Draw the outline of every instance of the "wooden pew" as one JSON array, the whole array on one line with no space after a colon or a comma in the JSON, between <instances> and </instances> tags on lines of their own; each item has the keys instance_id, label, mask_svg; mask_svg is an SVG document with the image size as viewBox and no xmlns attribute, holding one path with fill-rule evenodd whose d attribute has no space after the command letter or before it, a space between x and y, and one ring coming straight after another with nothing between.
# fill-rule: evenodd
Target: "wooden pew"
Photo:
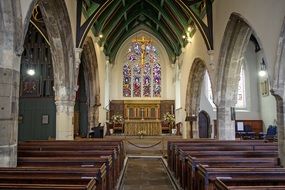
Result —
<instances>
[{"instance_id":1,"label":"wooden pew","mask_svg":"<svg viewBox=\"0 0 285 190\"><path fill-rule=\"evenodd\" d=\"M96 190L100 189L101 190L106 190L106 174L105 169L103 164L102 167L97 169L91 168L53 168L55 167L47 168L0 168L0 183L7 184L10 180L10 184L17 184L17 181L25 180L27 181L31 180L36 182L38 179L39 183L42 179L42 185L46 181L52 181L52 184L56 184L56 181L60 186L60 178L63 184L65 178L65 185L69 185L71 188L73 183L82 179L88 179L90 180L95 179L100 184L97 184ZM70 185L68 182L69 179Z\"/></svg>"},{"instance_id":2,"label":"wooden pew","mask_svg":"<svg viewBox=\"0 0 285 190\"><path fill-rule=\"evenodd\" d=\"M65 147L66 150L71 150L75 149L75 145L79 150L85 150L96 149L94 150L101 149L110 149L111 147L115 148L116 153L116 157L118 157L119 169L120 170L122 170L124 162L125 156L124 148L122 140L112 140L108 141L96 140L87 140L75 141L62 140L58 141L29 141L19 142L18 149L19 150L40 150L47 149L48 146L50 150Z\"/></svg>"},{"instance_id":3,"label":"wooden pew","mask_svg":"<svg viewBox=\"0 0 285 190\"><path fill-rule=\"evenodd\" d=\"M214 188L214 181L215 181L217 177L222 178L228 177L244 179L251 179L249 178L258 179L256 178L262 179L266 179L270 180L279 179L285 180L285 168L209 168L199 164L196 175L197 185L197 190L213 190Z\"/></svg>"},{"instance_id":4,"label":"wooden pew","mask_svg":"<svg viewBox=\"0 0 285 190\"><path fill-rule=\"evenodd\" d=\"M238 178L233 178L229 177L231 178L217 178L214 183L214 190L242 190L246 189L251 190L261 190L276 189L280 190L281 189L285 189L285 180L283 179L279 179L251 178L242 179Z\"/></svg>"},{"instance_id":5,"label":"wooden pew","mask_svg":"<svg viewBox=\"0 0 285 190\"><path fill-rule=\"evenodd\" d=\"M265 141L258 141L260 140L252 141L239 141L241 140L233 141L229 141L225 140L221 141L213 140L206 140L202 140L180 141L169 141L168 144L168 165L171 171L175 171L176 158L179 158L179 149L183 149L192 147L193 148L197 148L200 150L204 149L207 147L214 147L218 146L223 147L227 145L230 147L233 145L236 145L240 147L243 146L248 146L252 147L252 150L270 150L275 149L277 152L278 148L278 147L277 143L268 143Z\"/></svg>"},{"instance_id":6,"label":"wooden pew","mask_svg":"<svg viewBox=\"0 0 285 190\"><path fill-rule=\"evenodd\" d=\"M15 177L10 178L6 177L8 178L1 178L0 181L0 189L57 189L55 190L60 189L68 190L66 189L81 190L96 190L96 182L94 178L90 179L74 179L70 180L69 178L63 178L47 179L49 178L41 179L37 179L35 176L30 179L26 177L24 178L19 178L15 179Z\"/></svg>"},{"instance_id":7,"label":"wooden pew","mask_svg":"<svg viewBox=\"0 0 285 190\"><path fill-rule=\"evenodd\" d=\"M236 158L255 158L262 157L260 158L269 157L278 157L278 152L272 151L188 151L190 152L186 151L187 155L190 155L194 157L204 158L215 157L223 157L224 159L229 158L235 157ZM184 163L178 162L178 166L177 167L178 169L176 173L176 177L181 181L183 179L182 174L182 173L186 172L186 164ZM184 157L183 160L185 160Z\"/></svg>"},{"instance_id":8,"label":"wooden pew","mask_svg":"<svg viewBox=\"0 0 285 190\"><path fill-rule=\"evenodd\" d=\"M94 150L86 151L88 150L82 151L60 151L62 150L54 151L33 151L19 150L18 153L18 157L60 157L58 158L67 157L102 157L111 155L112 156L112 160L116 160L113 163L113 166L115 170L114 174L114 178L116 181L119 177L120 170L118 164L118 162L116 162L117 158L115 152L111 150L105 150L107 151L102 150L96 151L98 150Z\"/></svg>"},{"instance_id":9,"label":"wooden pew","mask_svg":"<svg viewBox=\"0 0 285 190\"><path fill-rule=\"evenodd\" d=\"M182 174L184 184L183 188L188 190L192 190L197 188L196 187L195 181L197 168L199 164L209 167L224 168L241 168L250 167L261 168L280 167L279 160L278 158L237 158L235 157L231 158L217 157L213 156L209 158L201 158L193 157L189 156L187 162L186 167L186 171L183 176Z\"/></svg>"},{"instance_id":10,"label":"wooden pew","mask_svg":"<svg viewBox=\"0 0 285 190\"><path fill-rule=\"evenodd\" d=\"M101 167L102 163L106 165L106 188L109 190L113 189L115 187L114 174L114 169L112 165L112 160L111 156L108 157L101 158L97 157L92 158L88 157L56 157L52 158L48 157L18 157L17 163L19 168L20 167L37 167L41 168L45 167L49 168L54 167L61 167L66 166L64 167L81 168L97 168Z\"/></svg>"},{"instance_id":11,"label":"wooden pew","mask_svg":"<svg viewBox=\"0 0 285 190\"><path fill-rule=\"evenodd\" d=\"M168 151L169 156L168 161L169 164L172 165L172 170L180 182L181 186L186 189L187 183L187 172L186 167L187 157L191 151L196 151L200 150L207 154L201 155L200 156L208 157L208 155L208 151L213 153L209 154L210 157L214 157L216 153L221 154L216 151L224 151L227 155L226 151L230 152L235 151L240 151L235 153L228 153L231 154L226 157L232 157L236 156L243 157L252 157L259 156L263 157L266 156L268 157L273 156L277 157L277 154L278 147L276 143L266 143L262 141L222 141L200 140L194 140L196 141L180 142L176 143L172 143L172 151ZM244 155L240 155L241 151L246 151L251 152L255 151L260 153L250 153L254 155L252 155L245 153ZM268 163L268 167L276 164L277 159L276 157L274 162ZM199 155L195 155L196 157Z\"/></svg>"}]
</instances>

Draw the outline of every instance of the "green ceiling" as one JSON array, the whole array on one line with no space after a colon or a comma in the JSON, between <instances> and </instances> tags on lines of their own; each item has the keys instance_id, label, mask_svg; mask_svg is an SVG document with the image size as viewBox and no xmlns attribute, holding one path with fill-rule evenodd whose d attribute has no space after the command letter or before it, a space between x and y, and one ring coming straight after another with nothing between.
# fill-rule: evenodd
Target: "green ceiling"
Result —
<instances>
[{"instance_id":1,"label":"green ceiling","mask_svg":"<svg viewBox=\"0 0 285 190\"><path fill-rule=\"evenodd\" d=\"M187 44L187 41L182 37L186 32L189 25L195 25L198 29L202 31L202 35L204 39L208 49L212 49L212 0L127 0L78 0L78 6L77 14L83 12L87 20L84 24L80 23L80 17L78 18L77 29L77 47L81 46L88 30L91 29L96 36L103 35L99 42L102 47L103 45L106 56L109 56L111 61L113 61L119 48L126 39L133 34L141 30L147 31L157 38L164 46L171 60L175 61L175 58L181 54L181 48ZM201 19L206 15L210 23L205 24Z\"/></svg>"}]
</instances>

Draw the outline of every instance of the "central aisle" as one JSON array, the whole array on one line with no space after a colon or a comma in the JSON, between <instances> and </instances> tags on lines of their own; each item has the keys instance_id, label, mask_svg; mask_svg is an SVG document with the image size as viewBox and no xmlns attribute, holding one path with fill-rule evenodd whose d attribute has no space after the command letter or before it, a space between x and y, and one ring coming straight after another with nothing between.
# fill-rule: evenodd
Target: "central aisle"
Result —
<instances>
[{"instance_id":1,"label":"central aisle","mask_svg":"<svg viewBox=\"0 0 285 190\"><path fill-rule=\"evenodd\" d=\"M174 190L174 187L173 187L169 177L168 177L166 169L165 169L161 159L159 158L129 158L127 164L125 173L120 190Z\"/></svg>"}]
</instances>

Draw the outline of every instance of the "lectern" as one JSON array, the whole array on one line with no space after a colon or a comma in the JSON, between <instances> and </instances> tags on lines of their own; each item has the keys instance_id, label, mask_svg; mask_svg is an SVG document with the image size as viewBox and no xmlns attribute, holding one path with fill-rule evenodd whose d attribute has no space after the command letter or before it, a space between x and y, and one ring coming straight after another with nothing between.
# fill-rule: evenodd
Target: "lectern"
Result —
<instances>
[{"instance_id":1,"label":"lectern","mask_svg":"<svg viewBox=\"0 0 285 190\"><path fill-rule=\"evenodd\" d=\"M188 116L186 116L185 121L191 122L190 123L190 137L192 140L193 136L193 122L196 121L197 121L197 116L193 114L194 115Z\"/></svg>"}]
</instances>

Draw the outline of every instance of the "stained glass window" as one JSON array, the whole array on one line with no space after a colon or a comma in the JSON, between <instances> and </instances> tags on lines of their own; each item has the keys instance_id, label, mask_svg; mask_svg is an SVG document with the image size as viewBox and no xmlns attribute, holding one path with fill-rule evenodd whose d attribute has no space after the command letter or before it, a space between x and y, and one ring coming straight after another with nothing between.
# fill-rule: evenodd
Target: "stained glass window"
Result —
<instances>
[{"instance_id":1,"label":"stained glass window","mask_svg":"<svg viewBox=\"0 0 285 190\"><path fill-rule=\"evenodd\" d=\"M129 65L127 64L126 63L123 67L123 93L125 97L131 97L131 70Z\"/></svg>"},{"instance_id":2,"label":"stained glass window","mask_svg":"<svg viewBox=\"0 0 285 190\"><path fill-rule=\"evenodd\" d=\"M156 47L151 44L151 40L146 40L143 36L142 39L137 39L132 42L128 50L126 62L123 66L123 97L161 97L161 67L159 63L159 55Z\"/></svg>"},{"instance_id":3,"label":"stained glass window","mask_svg":"<svg viewBox=\"0 0 285 190\"><path fill-rule=\"evenodd\" d=\"M155 63L153 69L153 76L154 80L153 85L153 96L156 97L160 97L161 89L161 68L159 63Z\"/></svg>"}]
</instances>

